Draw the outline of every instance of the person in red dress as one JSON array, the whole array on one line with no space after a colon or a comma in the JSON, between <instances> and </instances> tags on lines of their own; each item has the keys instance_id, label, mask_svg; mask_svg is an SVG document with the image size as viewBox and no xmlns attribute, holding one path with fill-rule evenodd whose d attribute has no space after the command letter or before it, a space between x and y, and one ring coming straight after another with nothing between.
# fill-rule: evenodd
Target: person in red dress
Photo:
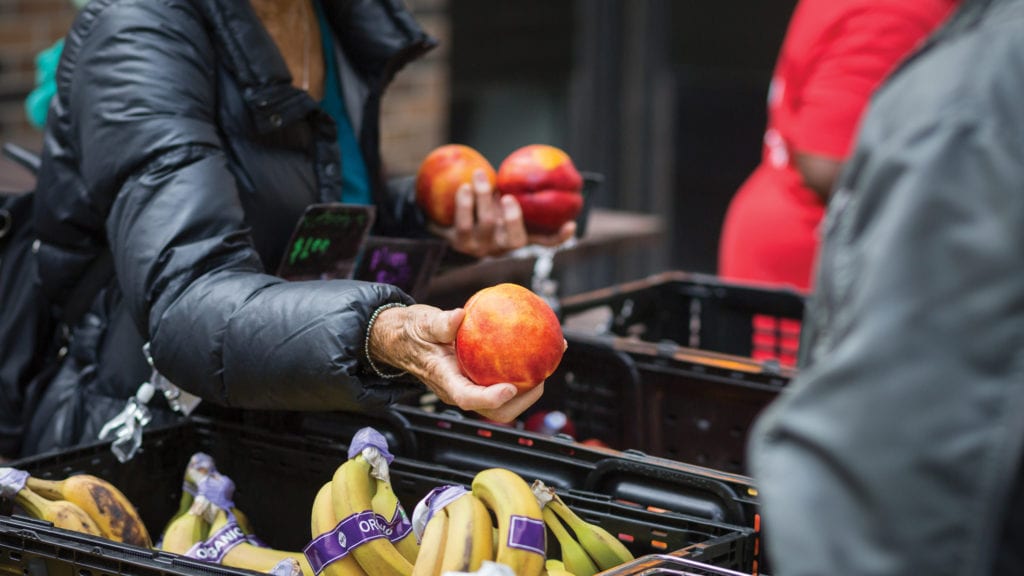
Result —
<instances>
[{"instance_id":1,"label":"person in red dress","mask_svg":"<svg viewBox=\"0 0 1024 576\"><path fill-rule=\"evenodd\" d=\"M954 0L800 0L792 17L774 72L768 96L768 121L761 162L735 195L727 211L719 246L719 276L728 280L790 286L804 292L812 291L812 275L818 247L817 229L834 182L853 143L857 125L873 91L891 71L946 19L958 3Z\"/></svg>"}]
</instances>

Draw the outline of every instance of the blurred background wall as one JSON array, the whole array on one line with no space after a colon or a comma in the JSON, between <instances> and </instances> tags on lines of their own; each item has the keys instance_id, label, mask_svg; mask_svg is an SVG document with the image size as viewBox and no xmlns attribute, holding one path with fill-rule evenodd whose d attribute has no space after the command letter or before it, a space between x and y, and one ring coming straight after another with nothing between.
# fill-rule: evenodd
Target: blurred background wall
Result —
<instances>
[{"instance_id":1,"label":"blurred background wall","mask_svg":"<svg viewBox=\"0 0 1024 576\"><path fill-rule=\"evenodd\" d=\"M497 166L507 153L526 143L544 142L565 148L580 169L601 173L606 178L592 200L599 207L661 215L667 232L656 249L587 267L586 277L566 277L562 287L569 293L633 279L667 269L714 273L719 229L728 200L758 160L765 117L765 100L771 69L796 0L406 0L427 31L441 40L441 47L403 71L386 96L382 118L384 157L391 174L412 174L425 154L440 143L459 142L476 147ZM68 0L0 0L0 139L39 149L40 135L26 122L22 103L34 84L34 55L61 37L74 16ZM0 161L0 190L17 189L31 180L8 161Z\"/></svg>"}]
</instances>

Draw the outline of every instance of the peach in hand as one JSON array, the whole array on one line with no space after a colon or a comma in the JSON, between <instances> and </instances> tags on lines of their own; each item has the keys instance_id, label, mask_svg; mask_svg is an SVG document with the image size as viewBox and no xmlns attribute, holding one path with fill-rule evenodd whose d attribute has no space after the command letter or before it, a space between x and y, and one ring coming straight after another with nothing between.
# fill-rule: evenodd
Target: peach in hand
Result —
<instances>
[{"instance_id":1,"label":"peach in hand","mask_svg":"<svg viewBox=\"0 0 1024 576\"><path fill-rule=\"evenodd\" d=\"M448 144L437 148L430 152L421 164L418 170L415 184L417 205L423 210L429 220L441 226L450 227L454 222L456 192L461 185L471 183L475 170L482 170L493 188L497 176L490 162L477 151L469 146L458 144Z\"/></svg>"},{"instance_id":2,"label":"peach in hand","mask_svg":"<svg viewBox=\"0 0 1024 576\"><path fill-rule=\"evenodd\" d=\"M576 218L583 207L582 178L567 153L553 146L541 144L533 144L517 149L500 164L497 175L497 186L500 194L514 196L520 204L526 229L531 233L548 234L556 233L564 224Z\"/></svg>"},{"instance_id":3,"label":"peach in hand","mask_svg":"<svg viewBox=\"0 0 1024 576\"><path fill-rule=\"evenodd\" d=\"M556 370L563 355L565 343L559 320L547 302L525 287L510 283L505 283L479 290L464 304L465 316L457 332L455 344L457 360L464 374L477 385L490 385L500 383L511 383L522 391L528 390L541 383Z\"/></svg>"}]
</instances>

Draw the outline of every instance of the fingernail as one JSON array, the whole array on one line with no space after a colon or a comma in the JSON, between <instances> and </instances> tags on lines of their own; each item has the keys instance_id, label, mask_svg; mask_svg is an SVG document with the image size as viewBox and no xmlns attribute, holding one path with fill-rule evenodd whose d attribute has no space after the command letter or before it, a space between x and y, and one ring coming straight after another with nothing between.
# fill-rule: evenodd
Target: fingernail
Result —
<instances>
[{"instance_id":1,"label":"fingernail","mask_svg":"<svg viewBox=\"0 0 1024 576\"><path fill-rule=\"evenodd\" d=\"M500 398L502 402L506 402L510 400L516 396L517 390L514 385L504 386L500 394Z\"/></svg>"}]
</instances>

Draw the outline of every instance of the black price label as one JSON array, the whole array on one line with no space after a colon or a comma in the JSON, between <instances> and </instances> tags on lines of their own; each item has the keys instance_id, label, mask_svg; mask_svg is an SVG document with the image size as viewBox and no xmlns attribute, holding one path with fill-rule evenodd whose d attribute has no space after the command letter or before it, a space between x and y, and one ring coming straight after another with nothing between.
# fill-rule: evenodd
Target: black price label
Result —
<instances>
[{"instance_id":1,"label":"black price label","mask_svg":"<svg viewBox=\"0 0 1024 576\"><path fill-rule=\"evenodd\" d=\"M332 203L311 205L306 210L294 229L291 239L278 268L277 275L289 280L336 279L352 279L359 256L375 218L375 208L371 206Z\"/></svg>"}]
</instances>

